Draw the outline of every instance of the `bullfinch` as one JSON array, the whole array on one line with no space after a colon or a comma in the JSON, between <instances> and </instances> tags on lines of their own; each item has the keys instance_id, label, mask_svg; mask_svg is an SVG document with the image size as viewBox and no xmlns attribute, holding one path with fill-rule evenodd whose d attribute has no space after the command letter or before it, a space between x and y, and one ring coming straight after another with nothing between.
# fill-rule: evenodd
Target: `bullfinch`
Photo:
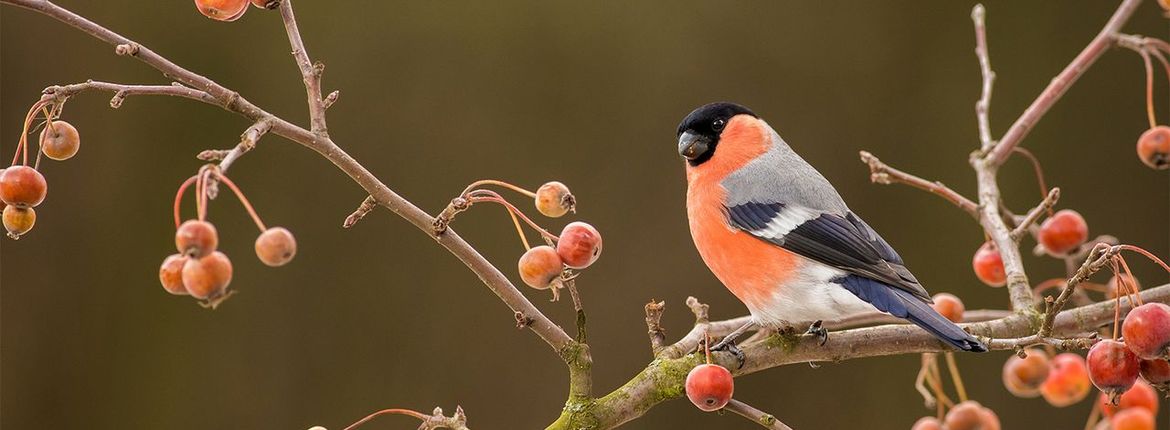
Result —
<instances>
[{"instance_id":1,"label":"bullfinch","mask_svg":"<svg viewBox=\"0 0 1170 430\"><path fill-rule=\"evenodd\" d=\"M819 321L879 311L911 321L951 346L964 351L985 352L986 345L932 309L929 294L905 265L898 253L859 217L850 210L829 181L790 148L777 132L748 108L734 103L711 103L695 109L682 120L677 131L679 154L686 160L687 204L690 232L702 259L714 274L750 311L753 322L730 335L719 346L725 345L753 325L777 328L811 323L826 337Z\"/></svg>"}]
</instances>

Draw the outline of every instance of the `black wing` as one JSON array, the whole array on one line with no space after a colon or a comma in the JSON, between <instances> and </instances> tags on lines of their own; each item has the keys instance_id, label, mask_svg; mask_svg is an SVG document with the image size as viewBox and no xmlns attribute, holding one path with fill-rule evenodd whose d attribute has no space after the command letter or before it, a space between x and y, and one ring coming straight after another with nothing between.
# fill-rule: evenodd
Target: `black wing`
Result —
<instances>
[{"instance_id":1,"label":"black wing","mask_svg":"<svg viewBox=\"0 0 1170 430\"><path fill-rule=\"evenodd\" d=\"M851 212L847 212L844 216L816 211L781 203L760 203L751 202L727 208L730 224L735 227L799 255L862 277L878 281L911 294L929 303L931 297L904 265L902 260L895 250L871 228Z\"/></svg>"}]
</instances>

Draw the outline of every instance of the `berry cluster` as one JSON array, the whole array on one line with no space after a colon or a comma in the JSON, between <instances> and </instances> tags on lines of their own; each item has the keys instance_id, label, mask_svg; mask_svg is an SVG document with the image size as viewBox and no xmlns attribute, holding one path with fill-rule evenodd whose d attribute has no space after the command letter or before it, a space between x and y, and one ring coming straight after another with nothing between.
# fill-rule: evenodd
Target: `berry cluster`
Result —
<instances>
[{"instance_id":1,"label":"berry cluster","mask_svg":"<svg viewBox=\"0 0 1170 430\"><path fill-rule=\"evenodd\" d=\"M222 182L232 189L254 221L261 232L255 243L256 256L266 265L274 267L285 265L296 255L296 243L292 233L282 227L267 228L239 188L214 165L207 165L200 169L199 173L186 180L179 188L174 202L174 217L176 225L175 245L178 253L166 257L160 267L159 275L161 284L167 292L177 295L189 295L199 300L203 306L214 308L233 293L227 290L232 278L232 264L227 255L218 250L219 238L215 226L206 220L208 204L208 189L214 181ZM185 192L191 185L195 186L197 219L191 219L180 223L180 203Z\"/></svg>"},{"instance_id":2,"label":"berry cluster","mask_svg":"<svg viewBox=\"0 0 1170 430\"><path fill-rule=\"evenodd\" d=\"M73 157L78 151L80 144L79 133L74 126L57 118L60 114L61 104L54 104L49 101L41 100L34 104L26 116L22 133L12 162L9 168L0 169L0 206L3 210L2 221L9 237L17 240L32 229L36 221L36 212L34 208L43 202L47 195L47 181L38 168L41 154L53 160L62 161ZM43 116L43 127L38 139L39 148L38 155L33 166L29 166L28 136L39 115Z\"/></svg>"},{"instance_id":3,"label":"berry cluster","mask_svg":"<svg viewBox=\"0 0 1170 430\"><path fill-rule=\"evenodd\" d=\"M264 9L276 9L279 5L281 0L195 0L195 4L198 10L205 16L214 20L229 22L237 20L247 12L249 3L256 7Z\"/></svg>"},{"instance_id":4,"label":"berry cluster","mask_svg":"<svg viewBox=\"0 0 1170 430\"><path fill-rule=\"evenodd\" d=\"M931 391L933 396L931 400L938 408L938 416L923 416L912 425L912 430L999 430L1001 426L997 413L975 401L967 399L967 394L953 353L945 353L946 361L959 397L958 402L951 401L944 392L937 360L937 354L924 354L922 368L920 372L921 382L927 384L918 388L924 392ZM932 308L952 322L961 323L964 318L965 306L959 297L949 293L938 293L932 297ZM990 254L999 255L993 250Z\"/></svg>"},{"instance_id":5,"label":"berry cluster","mask_svg":"<svg viewBox=\"0 0 1170 430\"><path fill-rule=\"evenodd\" d=\"M525 250L518 262L518 271L522 281L534 289L551 289L554 301L559 300L559 289L564 288L566 282L576 277L570 270L582 270L592 265L600 256L602 249L602 239L598 230L588 223L577 221L566 225L559 236L553 235L530 219L520 210L496 192L479 187L490 185L504 187L532 198L537 211L550 218L558 218L570 212L575 212L576 199L563 183L555 181L545 183L534 192L502 181L492 180L480 180L469 185L435 220L436 232L442 232L458 212L466 210L475 203L487 202L500 204L508 210ZM536 230L547 243L531 247L521 225L520 220Z\"/></svg>"}]
</instances>

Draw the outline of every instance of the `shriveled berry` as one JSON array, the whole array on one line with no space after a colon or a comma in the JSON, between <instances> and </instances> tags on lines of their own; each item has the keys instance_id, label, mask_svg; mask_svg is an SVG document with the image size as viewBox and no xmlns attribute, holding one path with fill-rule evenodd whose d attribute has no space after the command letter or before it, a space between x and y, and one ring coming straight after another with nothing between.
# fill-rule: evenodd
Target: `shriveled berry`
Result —
<instances>
[{"instance_id":1,"label":"shriveled berry","mask_svg":"<svg viewBox=\"0 0 1170 430\"><path fill-rule=\"evenodd\" d=\"M1115 405L1110 401L1109 396L1103 393L1099 397L1099 404L1106 417L1111 416L1120 410L1132 408L1144 408L1156 415L1158 410L1159 396L1153 387L1148 383L1144 381L1138 380L1131 389L1121 395L1119 403Z\"/></svg>"},{"instance_id":2,"label":"shriveled berry","mask_svg":"<svg viewBox=\"0 0 1170 430\"><path fill-rule=\"evenodd\" d=\"M602 250L602 239L598 231L589 224L582 222L572 222L563 228L556 247L557 253L568 267L575 269L585 269L596 261Z\"/></svg>"},{"instance_id":3,"label":"shriveled berry","mask_svg":"<svg viewBox=\"0 0 1170 430\"><path fill-rule=\"evenodd\" d=\"M1119 400L1121 395L1132 387L1139 375L1139 359L1123 343L1113 340L1103 340L1093 345L1088 352L1086 360L1088 366L1090 379L1096 387L1109 397L1111 402L1115 405Z\"/></svg>"},{"instance_id":4,"label":"shriveled berry","mask_svg":"<svg viewBox=\"0 0 1170 430\"><path fill-rule=\"evenodd\" d=\"M556 181L552 181L545 184L538 188L535 199L535 205L539 212L546 216L554 218L560 217L571 211L575 211L575 198L564 184Z\"/></svg>"},{"instance_id":5,"label":"shriveled berry","mask_svg":"<svg viewBox=\"0 0 1170 430\"><path fill-rule=\"evenodd\" d=\"M1170 341L1170 306L1160 303L1146 303L1130 311L1126 316L1122 326L1123 337L1130 350L1140 358L1148 360L1160 358L1166 359L1169 353Z\"/></svg>"},{"instance_id":6,"label":"shriveled berry","mask_svg":"<svg viewBox=\"0 0 1170 430\"><path fill-rule=\"evenodd\" d=\"M201 258L190 258L186 261L182 270L182 282L187 292L197 299L206 300L217 298L224 294L231 280L233 271L231 263L227 256L221 252L216 251Z\"/></svg>"},{"instance_id":7,"label":"shriveled berry","mask_svg":"<svg viewBox=\"0 0 1170 430\"><path fill-rule=\"evenodd\" d=\"M932 306L934 310L953 322L961 322L965 311L965 307L961 300L955 295L947 293L939 293L932 297L933 302Z\"/></svg>"},{"instance_id":8,"label":"shriveled berry","mask_svg":"<svg viewBox=\"0 0 1170 430\"><path fill-rule=\"evenodd\" d=\"M1166 360L1156 359L1154 360L1142 360L1140 363L1140 374L1146 381L1163 391L1170 390L1170 363Z\"/></svg>"},{"instance_id":9,"label":"shriveled berry","mask_svg":"<svg viewBox=\"0 0 1170 430\"><path fill-rule=\"evenodd\" d=\"M43 175L33 168L21 165L7 167L0 176L0 199L9 205L21 207L34 207L38 205L45 199L47 192L47 183Z\"/></svg>"},{"instance_id":10,"label":"shriveled berry","mask_svg":"<svg viewBox=\"0 0 1170 430\"><path fill-rule=\"evenodd\" d=\"M209 222L196 220L188 220L181 224L176 233L176 246L179 253L195 258L201 258L216 251L218 243L218 236L217 231L213 225Z\"/></svg>"},{"instance_id":11,"label":"shriveled berry","mask_svg":"<svg viewBox=\"0 0 1170 430\"><path fill-rule=\"evenodd\" d=\"M1170 127L1164 126L1158 126L1148 130L1141 135L1138 140L1136 150L1140 160L1149 167L1154 169L1163 170L1170 168Z\"/></svg>"},{"instance_id":12,"label":"shriveled berry","mask_svg":"<svg viewBox=\"0 0 1170 430\"><path fill-rule=\"evenodd\" d=\"M280 0L251 0L251 3L256 7L266 9L276 9L280 4Z\"/></svg>"},{"instance_id":13,"label":"shriveled berry","mask_svg":"<svg viewBox=\"0 0 1170 430\"><path fill-rule=\"evenodd\" d=\"M1079 402L1087 397L1092 387L1089 377L1085 360L1079 355L1072 353L1063 353L1054 357L1051 361L1052 365L1048 377L1041 386L1041 393L1046 401L1051 405L1057 407L1065 407Z\"/></svg>"},{"instance_id":14,"label":"shriveled berry","mask_svg":"<svg viewBox=\"0 0 1170 430\"><path fill-rule=\"evenodd\" d=\"M721 409L730 401L734 390L734 384L732 374L725 368L715 364L702 364L689 371L685 383L685 389L688 399L701 410L709 412Z\"/></svg>"},{"instance_id":15,"label":"shriveled berry","mask_svg":"<svg viewBox=\"0 0 1170 430\"><path fill-rule=\"evenodd\" d=\"M184 266L188 259L188 257L178 254L172 254L165 259L160 267L159 275L161 283L166 291L175 295L189 295L183 283L182 272Z\"/></svg>"},{"instance_id":16,"label":"shriveled berry","mask_svg":"<svg viewBox=\"0 0 1170 430\"><path fill-rule=\"evenodd\" d=\"M1032 398L1040 396L1040 388L1046 380L1050 372L1050 361L1046 352L1040 349L1028 349L1026 358L1021 358L1017 355L1010 356L1005 363L1003 368L1002 377L1005 388L1015 396L1023 398Z\"/></svg>"},{"instance_id":17,"label":"shriveled berry","mask_svg":"<svg viewBox=\"0 0 1170 430\"><path fill-rule=\"evenodd\" d=\"M195 4L200 12L209 18L220 21L233 21L237 19L245 13L250 0L195 0Z\"/></svg>"},{"instance_id":18,"label":"shriveled berry","mask_svg":"<svg viewBox=\"0 0 1170 430\"><path fill-rule=\"evenodd\" d=\"M264 264L274 267L282 266L292 260L296 253L297 248L295 239L291 232L282 227L272 227L264 231L257 239L255 243L255 250L258 257Z\"/></svg>"},{"instance_id":19,"label":"shriveled berry","mask_svg":"<svg viewBox=\"0 0 1170 430\"><path fill-rule=\"evenodd\" d=\"M1155 430L1155 417L1153 413L1143 408L1134 408L1120 411L1110 418L1110 422L1113 430Z\"/></svg>"},{"instance_id":20,"label":"shriveled berry","mask_svg":"<svg viewBox=\"0 0 1170 430\"><path fill-rule=\"evenodd\" d=\"M924 416L917 420L912 426L911 430L942 430L942 424L937 418L929 416Z\"/></svg>"},{"instance_id":21,"label":"shriveled berry","mask_svg":"<svg viewBox=\"0 0 1170 430\"><path fill-rule=\"evenodd\" d=\"M8 206L3 209L2 219L3 224L8 233L9 237L16 239L25 234L33 228L36 220L36 214L34 208L26 208L14 206Z\"/></svg>"},{"instance_id":22,"label":"shriveled berry","mask_svg":"<svg viewBox=\"0 0 1170 430\"><path fill-rule=\"evenodd\" d=\"M556 251L550 246L542 245L530 249L521 257L518 263L518 270L523 282L531 287L539 289L546 289L561 275L563 268L563 263Z\"/></svg>"},{"instance_id":23,"label":"shriveled berry","mask_svg":"<svg viewBox=\"0 0 1170 430\"><path fill-rule=\"evenodd\" d=\"M80 139L79 134L76 128L68 122L62 121L53 121L44 128L40 135L40 147L45 156L51 159L60 161L71 158L79 151Z\"/></svg>"},{"instance_id":24,"label":"shriveled berry","mask_svg":"<svg viewBox=\"0 0 1170 430\"><path fill-rule=\"evenodd\" d=\"M1001 287L1005 285L1006 281L1006 275L1002 258L992 242L986 242L978 249L973 258L973 268L976 275L981 281L987 285L994 287Z\"/></svg>"},{"instance_id":25,"label":"shriveled berry","mask_svg":"<svg viewBox=\"0 0 1170 430\"><path fill-rule=\"evenodd\" d=\"M1140 291L1141 287L1137 280L1131 275L1123 273L1120 273L1110 278L1110 279L1106 285L1106 296L1111 299L1127 295L1126 290L1122 286L1122 280L1132 292Z\"/></svg>"},{"instance_id":26,"label":"shriveled berry","mask_svg":"<svg viewBox=\"0 0 1170 430\"><path fill-rule=\"evenodd\" d=\"M1051 255L1064 255L1075 249L1088 238L1088 229L1087 224L1082 216L1074 210L1065 209L1057 212L1042 223L1038 235L1038 240Z\"/></svg>"}]
</instances>

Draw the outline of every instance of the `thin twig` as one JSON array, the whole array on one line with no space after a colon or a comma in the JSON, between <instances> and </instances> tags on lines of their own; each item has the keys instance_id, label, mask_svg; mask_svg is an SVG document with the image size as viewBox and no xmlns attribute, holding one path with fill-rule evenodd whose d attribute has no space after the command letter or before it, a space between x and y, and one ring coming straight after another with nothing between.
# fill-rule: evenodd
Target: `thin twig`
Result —
<instances>
[{"instance_id":1,"label":"thin twig","mask_svg":"<svg viewBox=\"0 0 1170 430\"><path fill-rule=\"evenodd\" d=\"M346 217L342 226L347 229L352 227L374 209L377 205L377 203L373 196L367 196L353 213Z\"/></svg>"},{"instance_id":2,"label":"thin twig","mask_svg":"<svg viewBox=\"0 0 1170 430\"><path fill-rule=\"evenodd\" d=\"M979 61L982 78L982 88L980 97L976 103L976 112L981 146L984 151L988 150L995 144L991 132L989 116L991 97L996 74L991 68L988 47L986 39L985 9L982 4L977 4L972 10L971 17L973 21L976 39L976 45L975 52Z\"/></svg>"},{"instance_id":3,"label":"thin twig","mask_svg":"<svg viewBox=\"0 0 1170 430\"><path fill-rule=\"evenodd\" d=\"M292 50L292 54L302 75L307 95L312 133L318 133L327 134L326 113L325 102L322 97L321 82L324 65L312 63L300 33L299 27L296 20L291 0L282 0L279 9Z\"/></svg>"},{"instance_id":4,"label":"thin twig","mask_svg":"<svg viewBox=\"0 0 1170 430\"><path fill-rule=\"evenodd\" d=\"M774 416L759 410L747 404L735 399L731 399L724 409L728 410L749 420L767 429L786 430L792 430L791 428L780 421Z\"/></svg>"},{"instance_id":5,"label":"thin twig","mask_svg":"<svg viewBox=\"0 0 1170 430\"><path fill-rule=\"evenodd\" d=\"M646 315L645 320L647 325L650 341L652 354L657 355L664 346L666 333L660 322L665 309L665 301L657 302L653 299L643 307Z\"/></svg>"},{"instance_id":6,"label":"thin twig","mask_svg":"<svg viewBox=\"0 0 1170 430\"><path fill-rule=\"evenodd\" d=\"M1045 214L1049 213L1059 199L1060 195L1060 187L1055 187L1048 191L1047 196L1022 219L1010 233L1012 239L1018 241L1025 235L1029 233L1029 229L1033 225Z\"/></svg>"},{"instance_id":7,"label":"thin twig","mask_svg":"<svg viewBox=\"0 0 1170 430\"><path fill-rule=\"evenodd\" d=\"M962 209L976 219L980 217L977 204L946 186L938 181L929 181L894 168L884 163L874 155L866 151L860 151L861 161L869 166L871 173L871 182L882 184L902 183L935 194L943 198Z\"/></svg>"}]
</instances>

